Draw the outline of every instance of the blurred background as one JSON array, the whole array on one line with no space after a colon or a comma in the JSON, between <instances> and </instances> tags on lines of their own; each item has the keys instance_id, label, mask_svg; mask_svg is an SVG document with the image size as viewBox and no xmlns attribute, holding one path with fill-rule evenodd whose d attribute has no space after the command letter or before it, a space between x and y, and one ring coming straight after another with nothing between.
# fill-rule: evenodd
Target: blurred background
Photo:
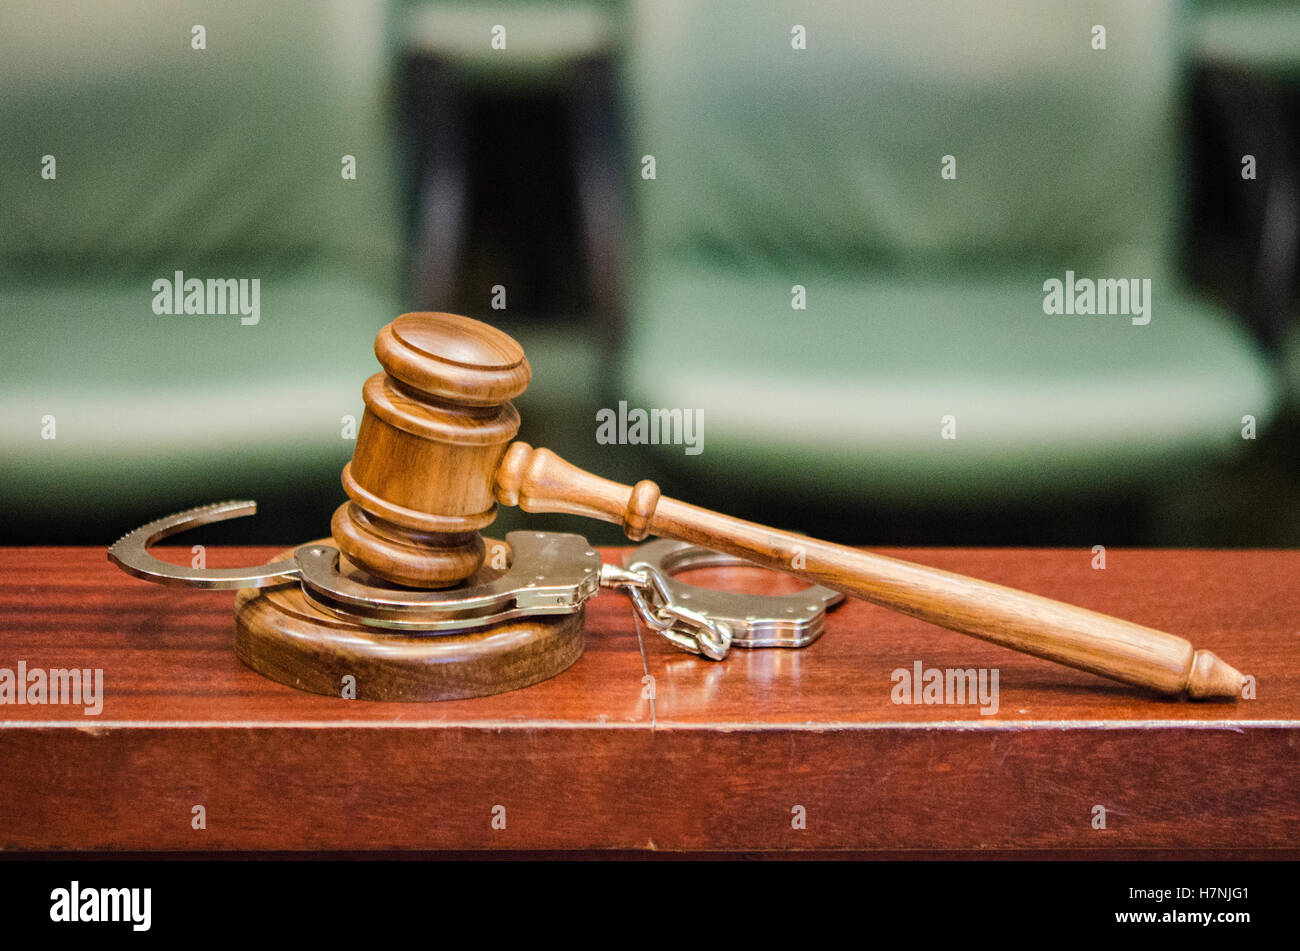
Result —
<instances>
[{"instance_id":1,"label":"blurred background","mask_svg":"<svg viewBox=\"0 0 1300 951\"><path fill-rule=\"evenodd\" d=\"M535 379L519 401L523 438L622 482L654 477L668 494L779 526L857 544L1293 546L1300 542L1300 342L1295 277L1300 258L1300 4L1274 0L1037 2L632 0L453 2L7 2L0 25L0 438L6 544L105 544L147 520L196 504L246 496L262 503L258 518L207 529L198 540L296 543L326 534L352 447L376 330L405 310L450 310L493 322L521 340ZM1044 283L1076 276L1151 280L1151 320L1044 314ZM620 405L702 412L704 449L597 443L597 412ZM155 280L185 277L259 280L259 320L153 312ZM620 543L615 527L503 510L493 535L526 523Z\"/></svg>"}]
</instances>

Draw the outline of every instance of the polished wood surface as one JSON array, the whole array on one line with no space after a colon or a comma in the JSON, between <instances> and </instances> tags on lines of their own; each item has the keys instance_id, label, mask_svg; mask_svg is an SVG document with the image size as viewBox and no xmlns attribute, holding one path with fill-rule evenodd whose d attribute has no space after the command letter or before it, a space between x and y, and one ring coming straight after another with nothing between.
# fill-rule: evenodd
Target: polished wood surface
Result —
<instances>
[{"instance_id":1,"label":"polished wood surface","mask_svg":"<svg viewBox=\"0 0 1300 951\"><path fill-rule=\"evenodd\" d=\"M567 672L533 687L487 698L420 704L349 701L305 693L263 678L234 657L233 594L159 587L128 577L105 560L102 549L0 549L0 668L103 668L106 697L97 718L67 706L0 706L0 849L336 849L907 850L924 853L1092 850L1101 855L1151 849L1266 850L1300 848L1300 552L1109 551L1106 570L1093 571L1090 551L911 550L888 553L1182 632L1238 661L1257 682L1257 700L1195 703L1164 698L962 636L863 602L850 600L830 614L825 636L806 649L739 652L721 664L682 654L637 625L625 598L604 592L588 606L585 653ZM999 670L999 711L985 716L976 705L894 703L895 671L924 667ZM708 569L691 581L785 592L797 582L748 569ZM210 549L209 566L262 563L274 549ZM205 806L206 830L192 828L193 806ZM794 807L803 806L807 828L794 828ZM1106 809L1106 827L1096 828L1096 806Z\"/></svg>"}]
</instances>

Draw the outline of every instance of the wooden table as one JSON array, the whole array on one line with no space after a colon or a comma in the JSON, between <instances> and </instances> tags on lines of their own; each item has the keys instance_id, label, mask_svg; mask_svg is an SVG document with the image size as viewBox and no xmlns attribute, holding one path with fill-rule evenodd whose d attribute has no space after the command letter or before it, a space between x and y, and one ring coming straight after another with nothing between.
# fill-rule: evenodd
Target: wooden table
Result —
<instances>
[{"instance_id":1,"label":"wooden table","mask_svg":"<svg viewBox=\"0 0 1300 951\"><path fill-rule=\"evenodd\" d=\"M0 848L7 850L853 850L943 854L1160 850L1295 850L1300 839L1300 552L1108 551L1106 570L1094 570L1087 550L897 550L888 553L1018 587L1182 634L1257 678L1257 699L1228 704L1170 701L999 648L856 601L835 609L822 640L803 650L738 651L721 664L685 655L638 627L624 597L603 592L588 610L586 655L550 682L502 696L434 704L378 704L308 695L259 677L232 656L232 593L163 588L126 577L96 548L0 548L0 668L103 668L106 698L99 717L70 706L0 705ZM988 716L975 704L895 704L893 670L925 668L997 668L1000 709ZM795 590L797 581L748 569L708 569L690 580L767 591ZM210 549L210 568L264 562L275 548ZM195 806L202 806L206 828L195 829Z\"/></svg>"}]
</instances>

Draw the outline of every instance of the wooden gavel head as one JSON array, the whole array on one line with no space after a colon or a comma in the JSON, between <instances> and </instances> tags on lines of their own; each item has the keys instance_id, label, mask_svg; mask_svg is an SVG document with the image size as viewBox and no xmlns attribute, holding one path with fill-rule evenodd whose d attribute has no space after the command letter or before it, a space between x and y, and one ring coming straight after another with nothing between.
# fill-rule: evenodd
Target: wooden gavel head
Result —
<instances>
[{"instance_id":1,"label":"wooden gavel head","mask_svg":"<svg viewBox=\"0 0 1300 951\"><path fill-rule=\"evenodd\" d=\"M356 565L376 577L414 588L448 587L472 575L483 564L484 544L479 531L494 519L493 477L508 444L517 433L521 420L510 400L526 390L532 373L520 345L507 334L471 318L443 313L408 313L384 327L376 338L375 353L384 371L369 378L362 389L365 409L351 462L343 470L343 486L350 499L335 512L330 529L337 547Z\"/></svg>"}]
</instances>

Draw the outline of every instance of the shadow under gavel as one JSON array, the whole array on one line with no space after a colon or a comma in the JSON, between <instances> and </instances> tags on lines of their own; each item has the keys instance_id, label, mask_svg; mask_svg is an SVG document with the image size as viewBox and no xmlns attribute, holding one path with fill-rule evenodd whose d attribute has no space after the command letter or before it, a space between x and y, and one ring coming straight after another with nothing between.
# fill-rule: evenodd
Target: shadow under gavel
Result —
<instances>
[{"instance_id":1,"label":"shadow under gavel","mask_svg":"<svg viewBox=\"0 0 1300 951\"><path fill-rule=\"evenodd\" d=\"M497 501L532 513L573 513L621 525L633 541L652 535L675 539L734 555L934 624L1085 671L1175 696L1237 698L1243 685L1243 675L1207 650L1197 650L1183 638L1085 609L988 582L786 532L662 497L656 484L647 480L629 488L574 467L549 451L514 441L521 419L510 401L526 389L532 372L519 344L504 332L471 318L441 313L411 313L400 317L379 331L374 350L384 370L367 380L362 394L366 406L352 460L342 474L349 500L334 513L331 529L336 544L351 561L377 577L412 587L444 588L468 578L482 563L485 546L478 531L493 521Z\"/></svg>"}]
</instances>

